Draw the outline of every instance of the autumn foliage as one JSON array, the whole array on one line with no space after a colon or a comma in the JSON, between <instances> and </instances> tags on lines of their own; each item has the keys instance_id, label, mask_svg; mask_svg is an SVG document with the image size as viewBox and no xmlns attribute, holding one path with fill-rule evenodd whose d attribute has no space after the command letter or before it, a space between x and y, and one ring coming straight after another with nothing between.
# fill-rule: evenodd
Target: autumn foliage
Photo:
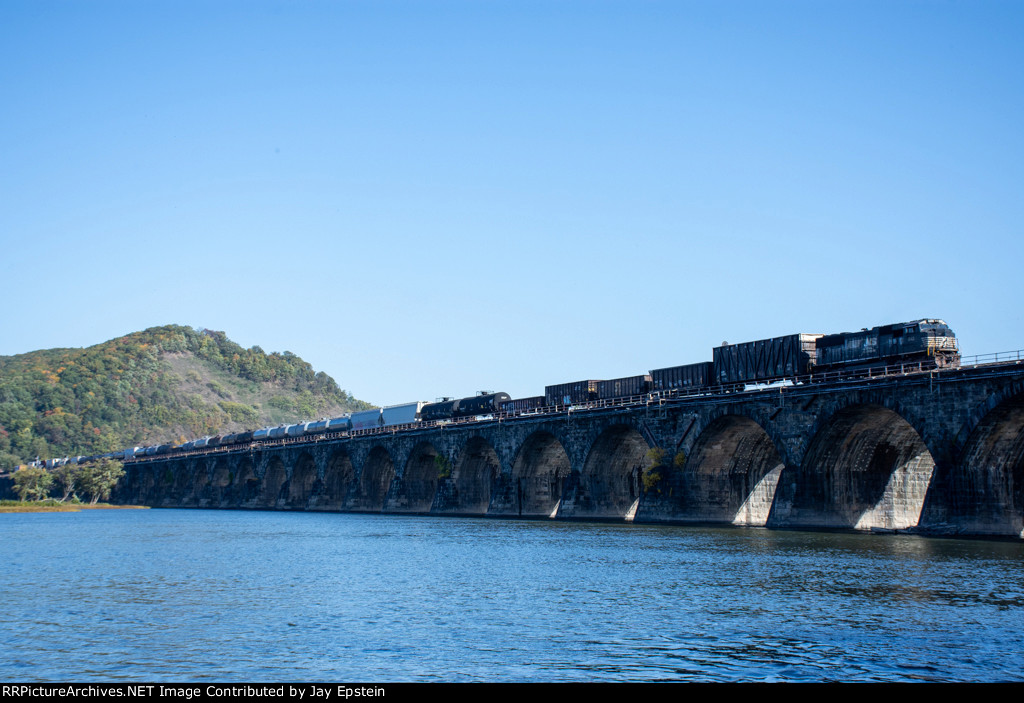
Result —
<instances>
[{"instance_id":1,"label":"autumn foliage","mask_svg":"<svg viewBox=\"0 0 1024 703\"><path fill-rule=\"evenodd\" d=\"M294 421L311 418L324 409L369 407L339 388L333 379L290 352L268 354L257 346L245 350L221 332L178 326L165 326L145 330L84 349L53 349L0 358L0 470L37 458L100 454L136 445L152 444L219 432L223 427L243 425L254 427L273 407L262 408L241 402L220 384L211 382L209 397L184 390L186 382L167 362L168 357L191 357L226 377L255 387L273 389L272 403L279 414L291 413Z\"/></svg>"}]
</instances>

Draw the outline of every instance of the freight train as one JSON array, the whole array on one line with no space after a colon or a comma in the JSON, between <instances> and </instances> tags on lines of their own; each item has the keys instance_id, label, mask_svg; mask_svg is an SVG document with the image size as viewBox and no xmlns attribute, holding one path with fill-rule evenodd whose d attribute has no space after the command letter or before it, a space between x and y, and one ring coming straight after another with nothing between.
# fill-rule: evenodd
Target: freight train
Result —
<instances>
[{"instance_id":1,"label":"freight train","mask_svg":"<svg viewBox=\"0 0 1024 703\"><path fill-rule=\"evenodd\" d=\"M885 325L859 331L826 335L802 333L712 348L712 361L652 370L647 375L630 377L608 381L588 380L546 387L544 396L513 401L503 409L512 412L526 412L522 400L527 400L535 407L570 405L623 396L676 390L697 391L719 387L739 387L769 383L789 378L852 374L868 369L899 364L916 364L922 368L945 368L959 365L959 351L955 334L943 320L922 319L908 322Z\"/></svg>"},{"instance_id":2,"label":"freight train","mask_svg":"<svg viewBox=\"0 0 1024 703\"><path fill-rule=\"evenodd\" d=\"M446 422L465 418L545 412L545 408L565 407L594 401L672 391L715 392L720 389L775 382L786 378L807 377L812 381L826 374L840 376L859 373L866 369L897 364L916 364L920 369L958 367L960 359L956 336L944 320L922 319L852 332L826 335L803 333L731 345L727 344L712 349L712 361L652 370L647 374L608 380L587 380L546 386L544 395L514 399L504 392L483 391L472 397L458 399L446 398L434 403L416 402L363 411L334 418L202 438L179 445L164 444L145 447L132 447L101 456L109 458L129 459L311 435L413 425L422 422ZM32 463L50 468L66 463L81 463L100 458L83 456Z\"/></svg>"}]
</instances>

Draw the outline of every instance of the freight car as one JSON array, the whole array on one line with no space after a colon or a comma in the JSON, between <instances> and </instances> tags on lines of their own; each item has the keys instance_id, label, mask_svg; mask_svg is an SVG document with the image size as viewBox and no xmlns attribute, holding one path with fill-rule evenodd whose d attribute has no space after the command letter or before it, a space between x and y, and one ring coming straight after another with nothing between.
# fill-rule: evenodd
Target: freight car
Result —
<instances>
[{"instance_id":1,"label":"freight car","mask_svg":"<svg viewBox=\"0 0 1024 703\"><path fill-rule=\"evenodd\" d=\"M642 395L647 393L651 390L652 378L650 374L601 381L597 382L597 399L606 399Z\"/></svg>"},{"instance_id":2,"label":"freight car","mask_svg":"<svg viewBox=\"0 0 1024 703\"><path fill-rule=\"evenodd\" d=\"M756 382L809 374L814 368L816 356L816 340L822 335L802 333L713 348L714 381L719 384L734 384Z\"/></svg>"},{"instance_id":3,"label":"freight car","mask_svg":"<svg viewBox=\"0 0 1024 703\"><path fill-rule=\"evenodd\" d=\"M584 403L597 399L597 385L600 380L585 380L574 382L545 386L545 403L550 406L569 405Z\"/></svg>"},{"instance_id":4,"label":"freight car","mask_svg":"<svg viewBox=\"0 0 1024 703\"><path fill-rule=\"evenodd\" d=\"M690 389L701 388L711 385L714 375L712 362L701 362L697 363L652 370L650 373L653 391L664 391L676 389Z\"/></svg>"},{"instance_id":5,"label":"freight car","mask_svg":"<svg viewBox=\"0 0 1024 703\"><path fill-rule=\"evenodd\" d=\"M501 403L501 411L508 414L520 414L534 412L545 406L545 396L534 396L520 399L514 399Z\"/></svg>"},{"instance_id":6,"label":"freight car","mask_svg":"<svg viewBox=\"0 0 1024 703\"><path fill-rule=\"evenodd\" d=\"M455 406L453 417L458 418L485 415L490 415L501 411L500 404L512 400L509 394L502 392L482 392L476 396L460 399Z\"/></svg>"},{"instance_id":7,"label":"freight car","mask_svg":"<svg viewBox=\"0 0 1024 703\"><path fill-rule=\"evenodd\" d=\"M434 421L447 420L453 418L458 401L453 398L444 398L434 403L427 403L421 410L421 421Z\"/></svg>"},{"instance_id":8,"label":"freight car","mask_svg":"<svg viewBox=\"0 0 1024 703\"><path fill-rule=\"evenodd\" d=\"M422 409L420 419L424 421L439 421L476 416L489 415L500 412L502 403L510 402L511 398L507 393L483 391L477 395L456 400L457 399L446 398L441 401L424 405Z\"/></svg>"}]
</instances>

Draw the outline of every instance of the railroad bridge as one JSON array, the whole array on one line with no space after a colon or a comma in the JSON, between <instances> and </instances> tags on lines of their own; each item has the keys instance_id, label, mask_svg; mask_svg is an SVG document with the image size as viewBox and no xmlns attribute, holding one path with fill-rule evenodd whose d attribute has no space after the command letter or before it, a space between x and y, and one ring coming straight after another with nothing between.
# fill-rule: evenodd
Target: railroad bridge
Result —
<instances>
[{"instance_id":1,"label":"railroad bridge","mask_svg":"<svg viewBox=\"0 0 1024 703\"><path fill-rule=\"evenodd\" d=\"M786 528L915 531L927 533L1024 536L1024 362L765 388L701 395L658 394L591 403L533 415L503 416L470 422L396 428L262 442L183 455L149 457L125 462L126 475L116 493L117 500L154 506L399 513L677 523L715 523Z\"/></svg>"}]
</instances>

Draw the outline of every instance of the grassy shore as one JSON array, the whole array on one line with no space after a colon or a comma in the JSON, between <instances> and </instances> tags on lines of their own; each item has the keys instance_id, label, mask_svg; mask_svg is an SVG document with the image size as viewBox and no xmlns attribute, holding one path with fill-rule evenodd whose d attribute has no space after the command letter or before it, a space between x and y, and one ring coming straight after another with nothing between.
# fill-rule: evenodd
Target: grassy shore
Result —
<instances>
[{"instance_id":1,"label":"grassy shore","mask_svg":"<svg viewBox=\"0 0 1024 703\"><path fill-rule=\"evenodd\" d=\"M104 503L91 504L83 503L63 503L56 501L26 501L0 500L0 513L56 512L78 512L82 510L101 509L147 509L149 506L127 505L115 505Z\"/></svg>"}]
</instances>

